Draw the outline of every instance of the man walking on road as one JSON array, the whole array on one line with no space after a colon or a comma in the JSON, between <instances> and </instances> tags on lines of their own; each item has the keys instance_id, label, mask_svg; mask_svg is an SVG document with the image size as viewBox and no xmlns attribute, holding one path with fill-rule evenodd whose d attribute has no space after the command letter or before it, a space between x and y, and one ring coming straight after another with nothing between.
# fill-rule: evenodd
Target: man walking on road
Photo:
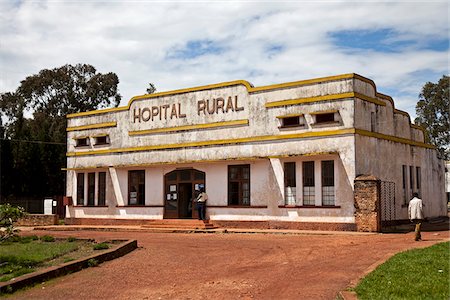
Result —
<instances>
[{"instance_id":1,"label":"man walking on road","mask_svg":"<svg viewBox=\"0 0 450 300\"><path fill-rule=\"evenodd\" d=\"M418 193L413 193L413 197L410 201L409 203L408 210L409 219L416 224L415 227L415 241L417 241L421 240L421 232L420 234L422 219L423 221L423 206L422 201L419 197Z\"/></svg>"}]
</instances>

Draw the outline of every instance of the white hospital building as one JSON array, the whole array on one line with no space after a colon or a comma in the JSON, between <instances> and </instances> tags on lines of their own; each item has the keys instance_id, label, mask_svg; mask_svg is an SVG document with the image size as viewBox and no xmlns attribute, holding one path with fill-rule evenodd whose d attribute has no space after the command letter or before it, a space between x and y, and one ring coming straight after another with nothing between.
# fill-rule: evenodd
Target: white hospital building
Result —
<instances>
[{"instance_id":1,"label":"white hospital building","mask_svg":"<svg viewBox=\"0 0 450 300\"><path fill-rule=\"evenodd\" d=\"M425 202L425 215L429 218L446 215L446 202L444 188L444 166L433 146L425 142L422 129L412 124L408 114L395 108L392 98L378 92L373 81L356 74L342 75L257 87L246 81L235 81L133 97L126 106L67 115L67 196L72 198L66 209L67 222L74 224L113 223L143 224L162 219L187 219L197 217L191 202L196 188L204 186L209 198L207 205L207 217L214 223L225 226L250 226L352 230L356 229L354 190L355 179L360 175L372 175L388 186L378 209L384 210L380 214L384 220L407 220L407 204L413 192L418 192Z\"/></svg>"}]
</instances>

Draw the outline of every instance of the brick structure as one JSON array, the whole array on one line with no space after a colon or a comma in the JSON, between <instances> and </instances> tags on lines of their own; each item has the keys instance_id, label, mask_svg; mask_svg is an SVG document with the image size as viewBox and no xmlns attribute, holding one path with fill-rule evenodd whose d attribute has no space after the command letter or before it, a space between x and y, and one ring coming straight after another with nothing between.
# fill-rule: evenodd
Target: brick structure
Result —
<instances>
[{"instance_id":1,"label":"brick structure","mask_svg":"<svg viewBox=\"0 0 450 300\"><path fill-rule=\"evenodd\" d=\"M53 215L35 214L29 214L24 217L18 220L19 221L15 224L18 226L40 226L53 225L57 225L59 221L58 215L54 214Z\"/></svg>"},{"instance_id":2,"label":"brick structure","mask_svg":"<svg viewBox=\"0 0 450 300\"><path fill-rule=\"evenodd\" d=\"M380 194L380 183L381 181L374 176L370 175L361 175L356 178L354 184L354 194L355 216L356 230L366 232L380 232L381 230Z\"/></svg>"}]
</instances>

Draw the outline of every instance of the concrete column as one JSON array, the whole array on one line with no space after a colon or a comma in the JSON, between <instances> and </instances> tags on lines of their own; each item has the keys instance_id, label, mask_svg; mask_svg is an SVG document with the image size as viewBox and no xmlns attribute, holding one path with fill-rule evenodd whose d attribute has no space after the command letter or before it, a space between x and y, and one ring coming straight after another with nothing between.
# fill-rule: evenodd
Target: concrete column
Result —
<instances>
[{"instance_id":1,"label":"concrete column","mask_svg":"<svg viewBox=\"0 0 450 300\"><path fill-rule=\"evenodd\" d=\"M356 178L354 184L354 195L355 217L357 231L372 232L381 232L381 222L380 199L380 185L381 181L374 176L370 175L361 175Z\"/></svg>"},{"instance_id":2,"label":"concrete column","mask_svg":"<svg viewBox=\"0 0 450 300\"><path fill-rule=\"evenodd\" d=\"M109 167L109 172L110 174L113 187L115 196L116 197L117 205L122 206L124 206L125 205L121 190L119 181L117 173L114 167Z\"/></svg>"},{"instance_id":3,"label":"concrete column","mask_svg":"<svg viewBox=\"0 0 450 300\"><path fill-rule=\"evenodd\" d=\"M279 190L282 200L282 204L284 204L285 195L284 184L284 171L283 166L279 158L270 158L270 164L276 180L277 186Z\"/></svg>"},{"instance_id":4,"label":"concrete column","mask_svg":"<svg viewBox=\"0 0 450 300\"><path fill-rule=\"evenodd\" d=\"M314 162L314 166L315 186L315 206L322 206L322 183L321 164L321 160L315 160Z\"/></svg>"}]
</instances>

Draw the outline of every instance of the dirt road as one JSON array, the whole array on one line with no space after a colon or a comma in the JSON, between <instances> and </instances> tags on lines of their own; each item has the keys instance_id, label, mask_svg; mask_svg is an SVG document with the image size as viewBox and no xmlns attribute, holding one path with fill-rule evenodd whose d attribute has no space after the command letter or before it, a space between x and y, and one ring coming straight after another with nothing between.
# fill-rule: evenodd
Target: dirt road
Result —
<instances>
[{"instance_id":1,"label":"dirt road","mask_svg":"<svg viewBox=\"0 0 450 300\"><path fill-rule=\"evenodd\" d=\"M413 234L347 235L284 235L262 234L175 234L131 232L41 232L40 234L51 234L55 236L70 236L96 238L101 240L115 238L137 239L140 248L123 257L77 273L71 274L14 294L11 299L211 299L335 299L336 294L354 280L363 274L368 267L390 254L416 247L425 247L449 238L449 231L431 232L423 232L423 242L413 242Z\"/></svg>"}]
</instances>

